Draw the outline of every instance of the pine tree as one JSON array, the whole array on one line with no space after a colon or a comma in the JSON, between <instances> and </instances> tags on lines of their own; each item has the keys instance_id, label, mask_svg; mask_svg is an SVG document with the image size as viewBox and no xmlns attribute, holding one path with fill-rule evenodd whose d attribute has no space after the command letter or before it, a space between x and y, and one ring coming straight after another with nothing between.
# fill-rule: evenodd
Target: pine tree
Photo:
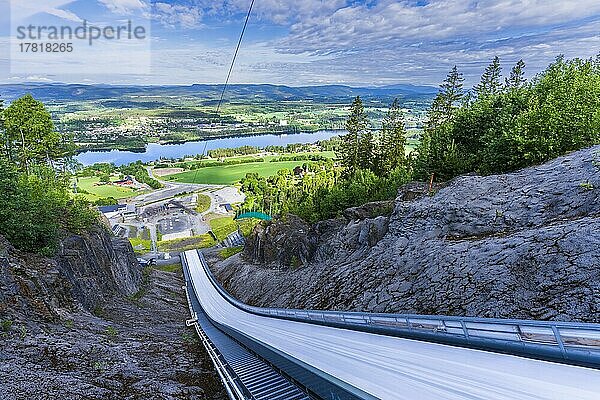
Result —
<instances>
[{"instance_id":1,"label":"pine tree","mask_svg":"<svg viewBox=\"0 0 600 400\"><path fill-rule=\"evenodd\" d=\"M502 90L501 77L501 67L499 58L496 56L485 70L481 78L480 83L475 86L474 89L477 97L484 97L489 95L493 95L498 93Z\"/></svg>"},{"instance_id":2,"label":"pine tree","mask_svg":"<svg viewBox=\"0 0 600 400\"><path fill-rule=\"evenodd\" d=\"M427 113L427 119L426 130L432 130L441 125L445 122L451 120L454 113L459 107L461 102L464 98L464 91L463 86L464 78L455 65L447 76L443 83L440 85L440 89Z\"/></svg>"},{"instance_id":3,"label":"pine tree","mask_svg":"<svg viewBox=\"0 0 600 400\"><path fill-rule=\"evenodd\" d=\"M438 153L444 153L439 149L449 147L446 146L448 130L444 129L444 125L452 120L456 112L462 104L465 97L463 85L464 79L463 75L459 72L457 66L454 66L440 87L440 89L427 112L427 119L420 143L416 148L417 156L414 165L414 172L416 177L423 179L429 179L432 173L436 172L438 162L440 157Z\"/></svg>"},{"instance_id":4,"label":"pine tree","mask_svg":"<svg viewBox=\"0 0 600 400\"><path fill-rule=\"evenodd\" d=\"M391 105L386 116L383 121L383 125L381 134L377 159L377 166L376 170L382 174L386 175L398 168L406 165L406 157L405 153L406 135L404 116L401 110L399 101L396 98Z\"/></svg>"},{"instance_id":5,"label":"pine tree","mask_svg":"<svg viewBox=\"0 0 600 400\"><path fill-rule=\"evenodd\" d=\"M525 63L521 58L517 63L511 70L510 77L506 79L505 86L508 88L520 88L526 83L526 79L524 77L524 73Z\"/></svg>"},{"instance_id":6,"label":"pine tree","mask_svg":"<svg viewBox=\"0 0 600 400\"><path fill-rule=\"evenodd\" d=\"M373 170L375 167L375 157L376 159L374 136L370 130L366 129L361 132L359 136L358 164L359 169L365 169Z\"/></svg>"},{"instance_id":7,"label":"pine tree","mask_svg":"<svg viewBox=\"0 0 600 400\"><path fill-rule=\"evenodd\" d=\"M459 106L464 97L463 83L464 79L463 75L458 70L457 66L454 66L440 87L446 119L449 119L453 113Z\"/></svg>"},{"instance_id":8,"label":"pine tree","mask_svg":"<svg viewBox=\"0 0 600 400\"><path fill-rule=\"evenodd\" d=\"M368 126L368 122L361 99L358 95L352 103L350 115L346 123L346 129L348 133L342 137L341 149L342 161L348 172L352 173L360 167L360 155L361 141Z\"/></svg>"}]
</instances>

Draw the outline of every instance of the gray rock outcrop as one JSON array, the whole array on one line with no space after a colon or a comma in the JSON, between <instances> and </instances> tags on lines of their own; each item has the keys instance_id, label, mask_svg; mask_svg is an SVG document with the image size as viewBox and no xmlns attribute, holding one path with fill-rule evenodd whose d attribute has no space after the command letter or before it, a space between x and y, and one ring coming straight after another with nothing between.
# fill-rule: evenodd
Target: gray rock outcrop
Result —
<instances>
[{"instance_id":1,"label":"gray rock outcrop","mask_svg":"<svg viewBox=\"0 0 600 400\"><path fill-rule=\"evenodd\" d=\"M368 218L360 221L329 221L307 228L314 251L305 266L298 269L272 268L278 261L237 256L215 266L217 276L231 292L243 301L262 306L431 314L600 322L600 145L553 160L545 164L502 176L460 176L432 195L407 195L411 190L401 189L392 214L386 221ZM278 241L285 242L284 230L279 230Z\"/></svg>"},{"instance_id":2,"label":"gray rock outcrop","mask_svg":"<svg viewBox=\"0 0 600 400\"><path fill-rule=\"evenodd\" d=\"M101 227L83 235L69 237L62 241L58 254L50 259L17 251L0 236L0 400L38 399L221 399L227 397L216 374L193 329L186 327L184 321L190 315L182 288L183 282L181 270L173 273L154 270L142 271L128 241L114 238Z\"/></svg>"},{"instance_id":3,"label":"gray rock outcrop","mask_svg":"<svg viewBox=\"0 0 600 400\"><path fill-rule=\"evenodd\" d=\"M73 296L88 310L92 310L97 306L116 294L129 296L138 291L141 280L141 269L129 242L125 240L112 238L100 229L89 232L85 236L73 235L62 241L57 259L57 267L63 276L71 282Z\"/></svg>"}]
</instances>

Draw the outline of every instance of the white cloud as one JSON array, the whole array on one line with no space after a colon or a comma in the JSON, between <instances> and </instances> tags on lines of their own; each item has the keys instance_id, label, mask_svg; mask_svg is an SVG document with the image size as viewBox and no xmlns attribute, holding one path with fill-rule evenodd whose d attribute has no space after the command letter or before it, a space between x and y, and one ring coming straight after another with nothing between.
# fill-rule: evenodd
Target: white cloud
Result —
<instances>
[{"instance_id":1,"label":"white cloud","mask_svg":"<svg viewBox=\"0 0 600 400\"><path fill-rule=\"evenodd\" d=\"M325 17L303 19L292 25L290 35L279 43L280 51L325 53L377 48L420 43L429 44L437 42L455 41L478 42L485 40L494 40L504 35L509 37L533 30L543 29L576 21L586 18L600 18L600 2L595 0L568 1L562 0L500 0L481 2L476 2L469 0L432 0L426 6L418 7L408 1L382 0L373 5L353 5L341 8Z\"/></svg>"},{"instance_id":2,"label":"white cloud","mask_svg":"<svg viewBox=\"0 0 600 400\"><path fill-rule=\"evenodd\" d=\"M455 63L464 72L470 85L478 79L484 67L495 54L500 56L506 72L520 57L525 60L530 74L541 70L559 54L563 53L568 57L591 57L600 49L600 0L431 0L427 2L414 0L298 0L257 0L249 29L233 75L233 82L267 82L297 85L318 83L381 84L401 82L438 84ZM224 79L241 22L251 0L98 0L114 13L124 13L151 1L154 16L160 23L173 29L180 36L174 39L171 33L155 41L153 50L154 68L149 83L215 83ZM43 2L47 10L63 13L71 0L48 0ZM225 33L221 38L211 34L210 44L202 36L215 20ZM226 43L225 51L216 47L218 43Z\"/></svg>"},{"instance_id":3,"label":"white cloud","mask_svg":"<svg viewBox=\"0 0 600 400\"><path fill-rule=\"evenodd\" d=\"M181 5L173 5L161 2L154 3L154 16L164 25L173 28L180 26L184 28L191 28L200 27L203 13L202 9L193 7L191 8Z\"/></svg>"},{"instance_id":4,"label":"white cloud","mask_svg":"<svg viewBox=\"0 0 600 400\"><path fill-rule=\"evenodd\" d=\"M97 0L115 14L126 15L145 10L149 7L142 0Z\"/></svg>"},{"instance_id":5,"label":"white cloud","mask_svg":"<svg viewBox=\"0 0 600 400\"><path fill-rule=\"evenodd\" d=\"M75 1L76 0L33 0L29 1L11 0L10 6L11 18L12 22L19 22L39 13L46 13L69 21L80 22L83 20L73 12L63 9Z\"/></svg>"},{"instance_id":6,"label":"white cloud","mask_svg":"<svg viewBox=\"0 0 600 400\"><path fill-rule=\"evenodd\" d=\"M76 22L82 22L83 20L73 12L67 10L57 9L46 10L47 13L66 20Z\"/></svg>"},{"instance_id":7,"label":"white cloud","mask_svg":"<svg viewBox=\"0 0 600 400\"><path fill-rule=\"evenodd\" d=\"M230 0L226 1L204 0L183 0L175 3L160 1L153 2L155 15L161 22L169 26L179 24L185 27L197 27L205 16L216 16L225 19L241 13L246 13L250 5L251 0ZM263 21L267 21L281 25L287 25L295 21L302 19L316 18L320 16L328 15L346 4L346 0L312 0L294 1L272 0L257 0L253 9L253 18ZM194 20L194 24L189 24L190 20Z\"/></svg>"},{"instance_id":8,"label":"white cloud","mask_svg":"<svg viewBox=\"0 0 600 400\"><path fill-rule=\"evenodd\" d=\"M54 81L46 76L30 75L28 76L13 76L8 78L8 81L25 82L40 82L44 83L48 82L52 82Z\"/></svg>"},{"instance_id":9,"label":"white cloud","mask_svg":"<svg viewBox=\"0 0 600 400\"><path fill-rule=\"evenodd\" d=\"M302 66L301 79L310 79L310 74L321 75L327 70L333 82L341 78L346 81L358 83L408 81L415 83L438 83L455 63L464 71L470 84L479 77L484 67L494 55L499 55L508 65L522 58L529 64L529 71L541 71L557 54L564 53L572 57L590 57L600 49L600 1L592 0L498 0L482 1L460 0L430 0L426 6L417 6L415 1L380 0L361 5L356 3L339 8L328 15L300 19L291 25L289 34L270 43L281 54L306 54L316 56L318 60Z\"/></svg>"}]
</instances>

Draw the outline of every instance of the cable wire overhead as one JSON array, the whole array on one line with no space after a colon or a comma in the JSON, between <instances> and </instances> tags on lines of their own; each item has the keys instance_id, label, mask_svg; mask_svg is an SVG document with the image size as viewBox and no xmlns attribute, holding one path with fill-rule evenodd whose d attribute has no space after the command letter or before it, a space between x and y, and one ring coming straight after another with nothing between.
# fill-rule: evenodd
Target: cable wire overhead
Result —
<instances>
[{"instance_id":1,"label":"cable wire overhead","mask_svg":"<svg viewBox=\"0 0 600 400\"><path fill-rule=\"evenodd\" d=\"M245 32L250 17L254 4L255 0L252 0L241 32L236 48L229 70L227 76L225 84L222 91L216 112L218 114L223 101L224 95L226 91L235 63L238 54Z\"/></svg>"}]
</instances>

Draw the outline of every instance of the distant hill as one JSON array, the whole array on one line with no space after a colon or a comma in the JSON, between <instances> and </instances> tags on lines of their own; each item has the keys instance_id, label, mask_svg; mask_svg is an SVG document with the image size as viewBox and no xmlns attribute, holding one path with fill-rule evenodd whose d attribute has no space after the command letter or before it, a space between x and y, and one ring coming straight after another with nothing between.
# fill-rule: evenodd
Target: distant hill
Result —
<instances>
[{"instance_id":1,"label":"distant hill","mask_svg":"<svg viewBox=\"0 0 600 400\"><path fill-rule=\"evenodd\" d=\"M203 103L207 105L218 100L223 86L219 85L163 86L129 86L66 84L55 84L28 83L24 84L14 84L0 85L0 97L8 103L27 93L31 93L34 97L46 103L111 99L122 99L146 101L162 97L192 97L203 99ZM290 101L311 100L323 103L334 103L345 102L358 95L369 101L378 101L387 102L396 97L407 99L423 99L430 98L437 92L437 88L429 86L401 85L378 87L365 87L361 88L338 85L313 86L293 87L280 85L258 84L238 84L229 86L226 96L226 101L246 101L253 100L278 101Z\"/></svg>"}]
</instances>

